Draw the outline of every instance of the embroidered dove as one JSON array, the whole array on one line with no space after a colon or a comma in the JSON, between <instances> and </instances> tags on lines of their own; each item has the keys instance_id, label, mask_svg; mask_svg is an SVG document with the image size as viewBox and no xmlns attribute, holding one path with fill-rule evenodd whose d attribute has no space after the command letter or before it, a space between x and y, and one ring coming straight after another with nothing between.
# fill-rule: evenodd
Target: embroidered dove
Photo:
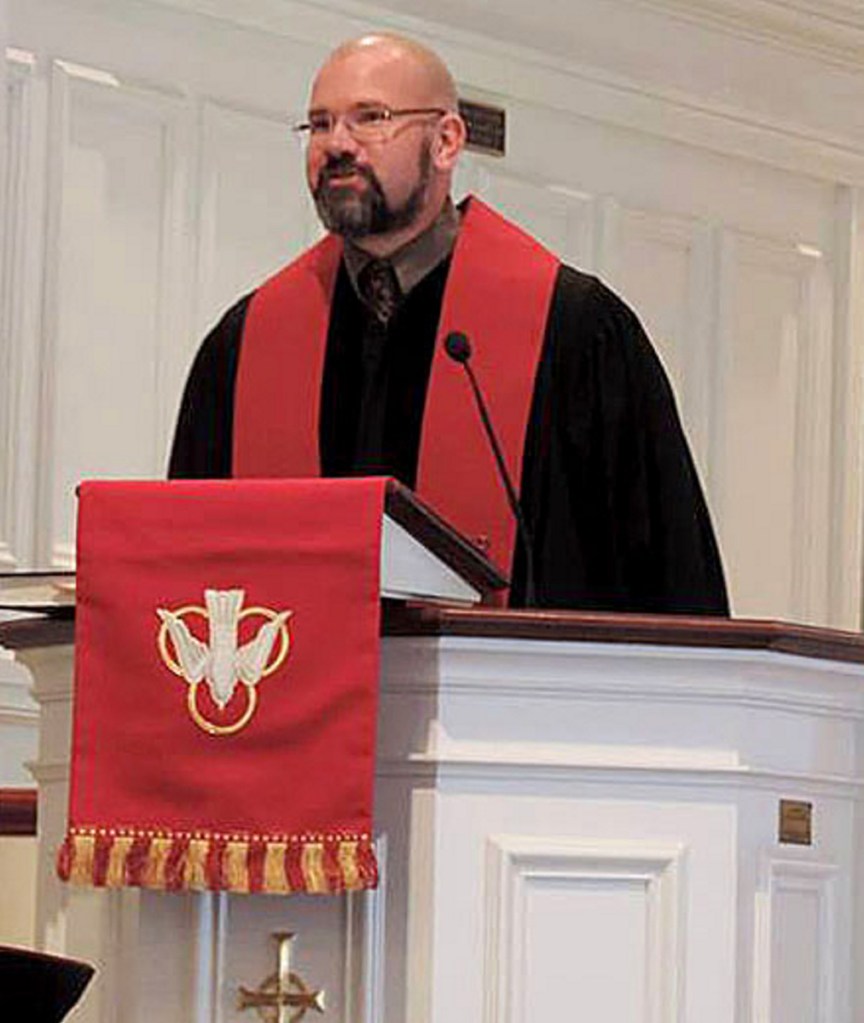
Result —
<instances>
[{"instance_id":1,"label":"embroidered dove","mask_svg":"<svg viewBox=\"0 0 864 1023\"><path fill-rule=\"evenodd\" d=\"M209 646L194 636L180 617L167 609L157 608L157 614L166 626L175 649L181 670L187 681L194 684L206 679L213 701L223 710L230 700L239 681L250 687L256 685L262 676L280 631L292 612L284 611L263 625L252 640L238 647L238 630L240 613L245 593L242 589L224 591L205 589L205 600L209 621Z\"/></svg>"}]
</instances>

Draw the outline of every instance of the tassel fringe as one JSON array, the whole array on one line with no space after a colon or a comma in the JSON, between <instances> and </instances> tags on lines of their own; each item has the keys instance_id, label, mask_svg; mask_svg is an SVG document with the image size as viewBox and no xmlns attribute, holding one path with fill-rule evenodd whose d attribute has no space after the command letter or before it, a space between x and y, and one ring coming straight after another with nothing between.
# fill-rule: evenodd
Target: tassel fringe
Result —
<instances>
[{"instance_id":1,"label":"tassel fringe","mask_svg":"<svg viewBox=\"0 0 864 1023\"><path fill-rule=\"evenodd\" d=\"M370 836L362 834L279 836L176 834L72 828L57 854L57 872L60 879L75 885L106 888L137 887L159 890L219 890L237 893L290 893L333 894L377 887L378 871Z\"/></svg>"}]
</instances>

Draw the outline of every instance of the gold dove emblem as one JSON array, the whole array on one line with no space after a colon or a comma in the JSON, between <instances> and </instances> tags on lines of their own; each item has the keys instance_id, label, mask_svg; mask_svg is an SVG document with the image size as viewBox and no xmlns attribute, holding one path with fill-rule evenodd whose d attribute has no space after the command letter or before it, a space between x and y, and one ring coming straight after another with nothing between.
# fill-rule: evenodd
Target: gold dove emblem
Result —
<instances>
[{"instance_id":1,"label":"gold dove emblem","mask_svg":"<svg viewBox=\"0 0 864 1023\"><path fill-rule=\"evenodd\" d=\"M235 734L247 726L256 711L258 683L281 667L289 653L291 642L288 624L292 611L277 612L263 607L243 607L245 592L241 589L224 590L204 589L205 606L188 605L174 609L157 608L156 613L161 622L156 642L162 659L170 671L187 682L187 709L196 725L209 734L219 736ZM240 622L253 617L263 618L255 637L240 645ZM209 643L195 635L186 622L195 618L204 619L209 625ZM244 699L239 715L229 712L239 685ZM205 684L207 697L200 697L199 688ZM203 712L200 705L209 701L210 709Z\"/></svg>"}]
</instances>

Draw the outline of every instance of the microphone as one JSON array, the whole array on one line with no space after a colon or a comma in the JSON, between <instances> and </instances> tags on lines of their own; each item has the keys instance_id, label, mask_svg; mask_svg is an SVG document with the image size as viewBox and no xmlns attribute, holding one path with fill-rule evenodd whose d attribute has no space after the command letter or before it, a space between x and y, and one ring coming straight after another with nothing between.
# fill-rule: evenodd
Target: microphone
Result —
<instances>
[{"instance_id":1,"label":"microphone","mask_svg":"<svg viewBox=\"0 0 864 1023\"><path fill-rule=\"evenodd\" d=\"M525 602L527 606L534 606L536 602L534 566L534 556L532 540L520 503L505 463L484 398L470 363L472 351L469 338L462 332L455 331L449 333L442 343L448 356L455 362L463 366L467 375L484 428L497 465L498 472L506 493L511 510L514 516L525 554Z\"/></svg>"}]
</instances>

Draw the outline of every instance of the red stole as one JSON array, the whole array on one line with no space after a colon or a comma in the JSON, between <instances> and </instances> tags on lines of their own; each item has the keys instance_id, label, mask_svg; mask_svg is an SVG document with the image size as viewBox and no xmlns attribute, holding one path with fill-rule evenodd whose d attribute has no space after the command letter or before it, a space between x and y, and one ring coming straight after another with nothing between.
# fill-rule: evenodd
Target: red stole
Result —
<instances>
[{"instance_id":1,"label":"red stole","mask_svg":"<svg viewBox=\"0 0 864 1023\"><path fill-rule=\"evenodd\" d=\"M509 571L515 542L515 525L463 370L449 359L440 343L451 330L465 332L473 345L472 365L484 391L512 479L521 479L523 446L541 348L559 260L527 234L472 197L464 214L447 282L429 384L419 455L417 494L468 537L488 548L492 560ZM319 476L318 430L321 383L332 295L342 252L341 240L330 235L259 287L247 311L237 375L234 420L233 476L238 477Z\"/></svg>"}]
</instances>

